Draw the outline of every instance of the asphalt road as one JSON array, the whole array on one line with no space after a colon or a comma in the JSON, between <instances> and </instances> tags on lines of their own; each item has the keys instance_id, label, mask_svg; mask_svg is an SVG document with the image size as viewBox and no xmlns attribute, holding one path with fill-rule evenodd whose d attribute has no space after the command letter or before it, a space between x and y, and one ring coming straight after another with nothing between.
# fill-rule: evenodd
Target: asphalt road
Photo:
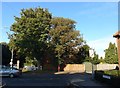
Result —
<instances>
[{"instance_id":1,"label":"asphalt road","mask_svg":"<svg viewBox=\"0 0 120 88\"><path fill-rule=\"evenodd\" d=\"M36 74L23 74L21 77L13 78L6 77L2 79L2 82L6 84L3 88L50 88L48 87L53 88L94 88L92 87L99 88L97 87L102 88L109 88L109 86L107 85L102 84L96 81L91 79L91 75L90 74L80 73L68 73L66 74L38 74L40 75Z\"/></svg>"},{"instance_id":2,"label":"asphalt road","mask_svg":"<svg viewBox=\"0 0 120 88\"><path fill-rule=\"evenodd\" d=\"M22 87L27 88L25 87L32 88L36 88L34 87L41 88L51 87L54 88L74 88L73 85L72 86L71 83L79 81L82 81L83 80L83 76L80 74L43 74L37 75L33 74L35 75L28 74L24 74L20 77L14 78L5 77L1 80L6 84L3 88L19 88L17 87L24 88ZM70 87L71 85L72 87Z\"/></svg>"}]
</instances>

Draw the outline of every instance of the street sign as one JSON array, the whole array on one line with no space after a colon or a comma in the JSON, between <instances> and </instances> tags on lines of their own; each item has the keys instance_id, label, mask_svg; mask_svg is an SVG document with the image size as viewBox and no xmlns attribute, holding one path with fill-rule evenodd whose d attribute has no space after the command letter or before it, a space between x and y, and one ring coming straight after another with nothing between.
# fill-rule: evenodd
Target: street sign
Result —
<instances>
[{"instance_id":1,"label":"street sign","mask_svg":"<svg viewBox=\"0 0 120 88\"><path fill-rule=\"evenodd\" d=\"M110 79L111 79L111 77L106 75L103 75L103 78Z\"/></svg>"}]
</instances>

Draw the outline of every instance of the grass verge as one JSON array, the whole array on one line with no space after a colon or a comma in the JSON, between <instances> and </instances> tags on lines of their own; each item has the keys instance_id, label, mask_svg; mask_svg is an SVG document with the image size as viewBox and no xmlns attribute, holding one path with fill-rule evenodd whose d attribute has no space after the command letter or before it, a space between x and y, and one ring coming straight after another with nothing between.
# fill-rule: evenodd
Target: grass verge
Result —
<instances>
[{"instance_id":1,"label":"grass verge","mask_svg":"<svg viewBox=\"0 0 120 88\"><path fill-rule=\"evenodd\" d=\"M108 75L119 76L120 76L120 71L118 70L107 70L109 71L104 71L104 74Z\"/></svg>"}]
</instances>

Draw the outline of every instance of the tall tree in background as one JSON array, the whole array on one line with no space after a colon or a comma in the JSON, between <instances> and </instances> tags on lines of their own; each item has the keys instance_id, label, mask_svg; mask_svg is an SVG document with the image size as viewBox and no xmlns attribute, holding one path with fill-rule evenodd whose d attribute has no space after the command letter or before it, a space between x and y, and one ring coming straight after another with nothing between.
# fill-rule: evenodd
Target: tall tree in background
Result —
<instances>
[{"instance_id":1,"label":"tall tree in background","mask_svg":"<svg viewBox=\"0 0 120 88\"><path fill-rule=\"evenodd\" d=\"M105 62L111 64L118 64L118 59L117 48L115 44L116 43L112 44L110 41L108 49L105 49Z\"/></svg>"},{"instance_id":2,"label":"tall tree in background","mask_svg":"<svg viewBox=\"0 0 120 88\"><path fill-rule=\"evenodd\" d=\"M89 46L85 44L86 45L84 45L80 47L79 46L79 50L76 56L75 64L76 63L80 64L86 61L90 62L88 61L90 61L89 54Z\"/></svg>"},{"instance_id":3,"label":"tall tree in background","mask_svg":"<svg viewBox=\"0 0 120 88\"><path fill-rule=\"evenodd\" d=\"M99 64L100 62L98 53L97 55L96 52L94 52L94 56L92 60L92 63L95 64Z\"/></svg>"},{"instance_id":4,"label":"tall tree in background","mask_svg":"<svg viewBox=\"0 0 120 88\"><path fill-rule=\"evenodd\" d=\"M80 36L79 31L78 32L75 28L75 24L76 22L70 19L59 17L54 17L51 22L52 24L50 34L51 39L51 43L54 45L56 57L58 60L58 65L62 64L63 63L70 63L73 58L74 61L75 57L75 54L79 52L78 51L77 46L78 46L82 45L83 41L82 37Z\"/></svg>"},{"instance_id":5,"label":"tall tree in background","mask_svg":"<svg viewBox=\"0 0 120 88\"><path fill-rule=\"evenodd\" d=\"M46 49L47 45L46 45L47 43L49 28L50 30L51 15L48 11L49 10L45 9L38 7L38 8L22 9L20 15L22 16L18 17L15 17L15 21L12 25L11 27L11 31L13 31L12 37L13 36L10 40L11 46L14 45L13 47L17 47L17 52L20 53L20 56L23 55L30 57L36 58L42 66L42 60L44 56L44 53Z\"/></svg>"},{"instance_id":6,"label":"tall tree in background","mask_svg":"<svg viewBox=\"0 0 120 88\"><path fill-rule=\"evenodd\" d=\"M105 61L103 57L100 57L99 62L101 63L105 63Z\"/></svg>"}]
</instances>

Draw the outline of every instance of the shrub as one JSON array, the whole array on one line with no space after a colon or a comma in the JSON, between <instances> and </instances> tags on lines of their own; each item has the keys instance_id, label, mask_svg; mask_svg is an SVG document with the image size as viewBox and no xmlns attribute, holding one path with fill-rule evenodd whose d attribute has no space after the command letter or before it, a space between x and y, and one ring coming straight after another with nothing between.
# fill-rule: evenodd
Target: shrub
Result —
<instances>
[{"instance_id":1,"label":"shrub","mask_svg":"<svg viewBox=\"0 0 120 88\"><path fill-rule=\"evenodd\" d=\"M96 80L101 81L99 82L105 83L113 87L120 87L119 83L120 85L120 77L118 72L120 72L119 70L110 70L108 71L95 71L95 76L94 76ZM103 75L110 76L110 79L104 78Z\"/></svg>"}]
</instances>

